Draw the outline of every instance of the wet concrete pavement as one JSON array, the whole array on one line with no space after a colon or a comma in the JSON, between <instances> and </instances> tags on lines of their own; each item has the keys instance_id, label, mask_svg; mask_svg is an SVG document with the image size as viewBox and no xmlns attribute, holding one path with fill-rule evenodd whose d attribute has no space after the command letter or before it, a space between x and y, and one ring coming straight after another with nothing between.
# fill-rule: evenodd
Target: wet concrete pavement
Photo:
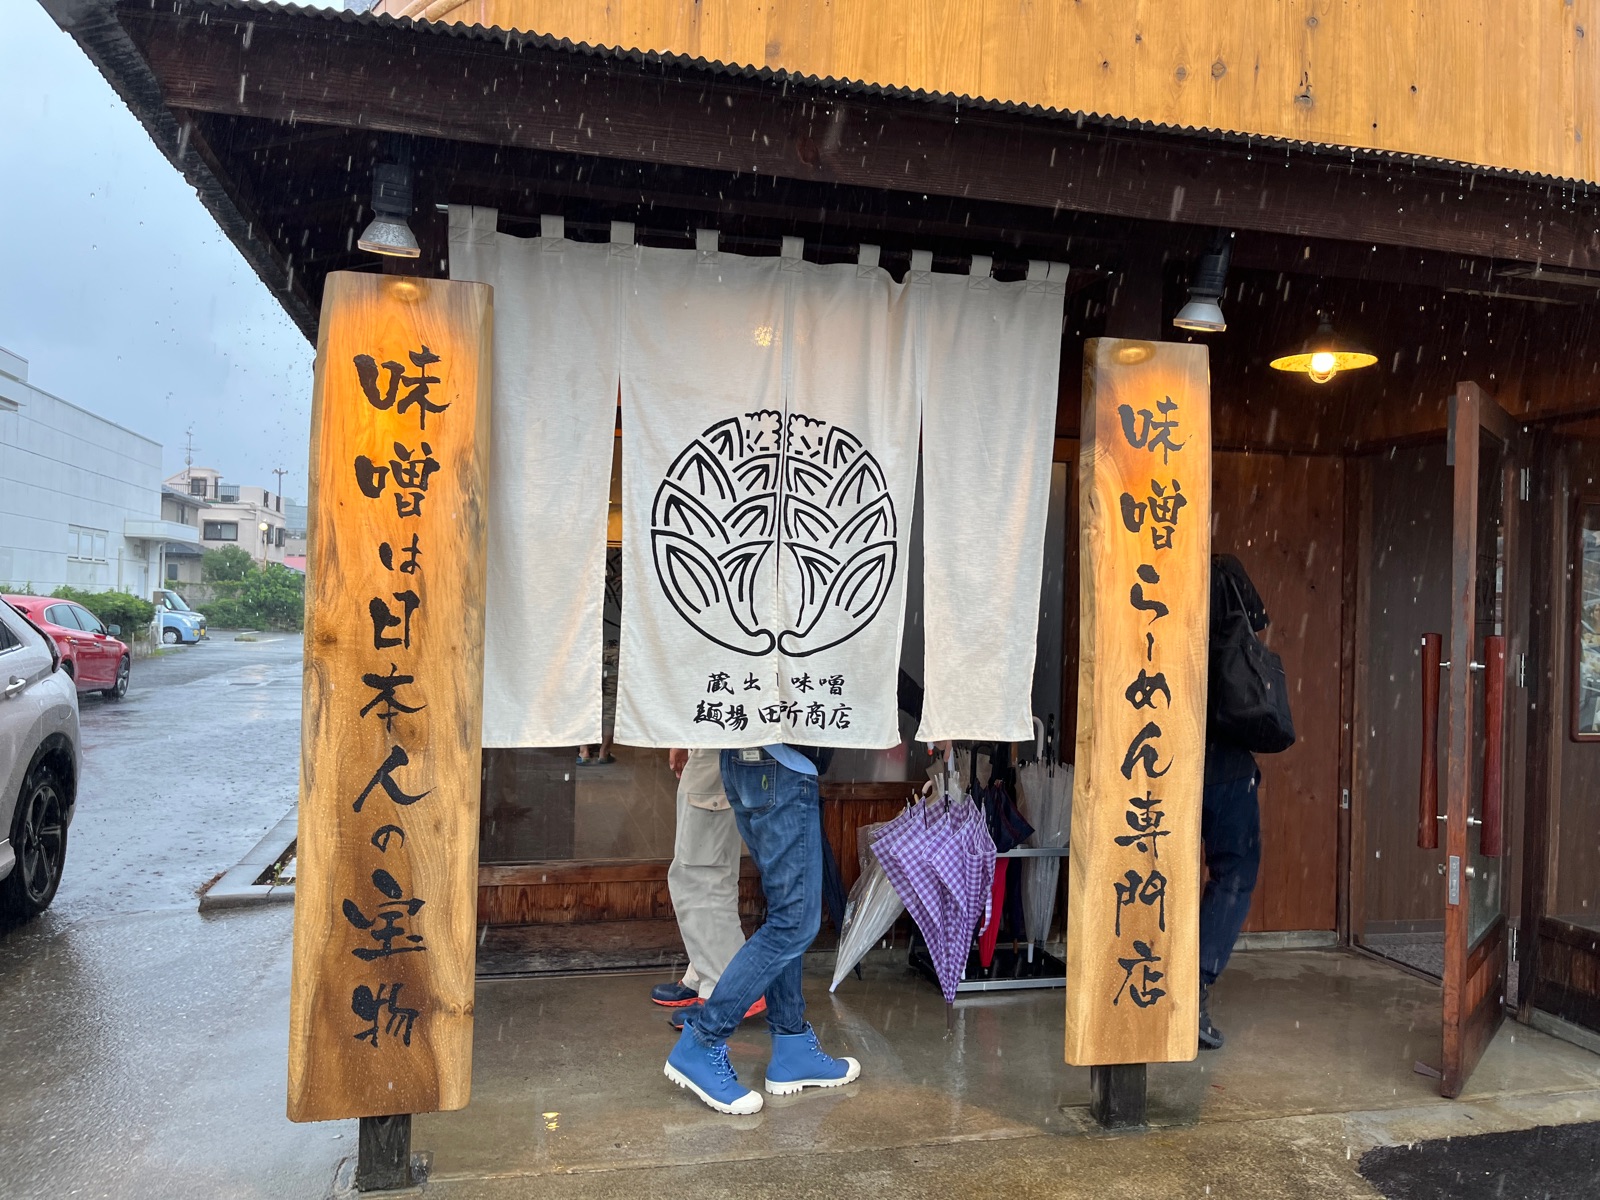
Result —
<instances>
[{"instance_id":1,"label":"wet concrete pavement","mask_svg":"<svg viewBox=\"0 0 1600 1200\"><path fill-rule=\"evenodd\" d=\"M662 1079L660 1065L673 1039L641 976L486 981L478 989L473 1102L465 1112L418 1117L414 1146L433 1155L427 1194L451 1200L508 1200L512 1197L1013 1196L1377 1197L1355 1171L1363 1149L1419 1139L1600 1117L1600 1058L1513 1023L1501 1030L1461 1102L1445 1102L1411 1063L1438 1055L1438 987L1375 960L1336 950L1240 953L1212 1001L1231 1043L1223 1052L1151 1069L1153 1131L1108 1138L1086 1119L1087 1072L1061 1065L1061 993L993 995L961 1001L952 1034L937 992L907 972L900 954L879 954L830 998L824 961L807 968L812 1015L829 1048L861 1058L865 1076L849 1088L774 1101L756 1118L720 1118ZM219 642L142 664L123 706L87 701L82 712L87 767L60 897L40 921L0 932L0 1198L327 1197L356 1146L355 1121L295 1126L283 1116L292 912L286 906L200 915L195 889L243 856L294 800L298 738L299 640L286 637L253 643ZM758 1081L766 1040L754 1023L733 1040L733 1060L747 1082Z\"/></svg>"},{"instance_id":2,"label":"wet concrete pavement","mask_svg":"<svg viewBox=\"0 0 1600 1200\"><path fill-rule=\"evenodd\" d=\"M129 695L119 704L85 698L81 707L84 771L61 891L39 920L0 933L0 1197L315 1197L325 1194L339 1160L354 1142L355 1125L293 1126L284 1119L287 1006L292 913L286 908L200 916L197 889L242 857L293 804L297 786L301 639L264 634L258 642L215 641L136 663Z\"/></svg>"}]
</instances>

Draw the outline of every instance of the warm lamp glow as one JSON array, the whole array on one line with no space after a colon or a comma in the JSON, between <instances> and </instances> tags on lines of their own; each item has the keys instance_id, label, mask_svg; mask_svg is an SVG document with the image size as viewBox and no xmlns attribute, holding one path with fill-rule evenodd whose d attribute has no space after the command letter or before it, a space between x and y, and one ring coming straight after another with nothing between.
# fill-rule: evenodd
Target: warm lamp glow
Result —
<instances>
[{"instance_id":1,"label":"warm lamp glow","mask_svg":"<svg viewBox=\"0 0 1600 1200\"><path fill-rule=\"evenodd\" d=\"M1315 335L1305 343L1300 352L1279 357L1271 361L1270 366L1276 370L1304 373L1314 382L1321 384L1329 382L1339 372L1373 365L1377 362L1376 356L1349 344L1335 334L1327 319L1323 318Z\"/></svg>"}]
</instances>

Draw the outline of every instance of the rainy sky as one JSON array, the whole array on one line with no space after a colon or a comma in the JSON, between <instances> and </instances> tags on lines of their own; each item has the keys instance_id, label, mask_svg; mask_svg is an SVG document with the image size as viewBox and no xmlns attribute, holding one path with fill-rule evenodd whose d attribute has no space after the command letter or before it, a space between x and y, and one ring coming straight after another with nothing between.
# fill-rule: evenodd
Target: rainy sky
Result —
<instances>
[{"instance_id":1,"label":"rainy sky","mask_svg":"<svg viewBox=\"0 0 1600 1200\"><path fill-rule=\"evenodd\" d=\"M217 467L226 481L278 490L272 468L285 467L284 494L305 499L312 349L103 78L35 0L0 0L0 225L0 345L30 361L30 383L162 443L167 473L182 469L185 431L193 426L196 464Z\"/></svg>"}]
</instances>

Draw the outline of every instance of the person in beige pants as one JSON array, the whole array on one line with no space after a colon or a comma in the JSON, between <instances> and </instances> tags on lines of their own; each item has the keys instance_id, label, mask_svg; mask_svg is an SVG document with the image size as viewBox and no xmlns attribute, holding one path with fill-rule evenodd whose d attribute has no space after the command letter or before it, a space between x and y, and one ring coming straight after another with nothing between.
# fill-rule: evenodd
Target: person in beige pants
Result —
<instances>
[{"instance_id":1,"label":"person in beige pants","mask_svg":"<svg viewBox=\"0 0 1600 1200\"><path fill-rule=\"evenodd\" d=\"M698 1005L710 996L720 976L745 941L738 911L741 839L723 788L718 749L670 750L669 763L677 775L675 853L668 872L669 892L690 963L681 983L658 985L650 996L655 1003L682 1010ZM760 1000L747 1015L755 1015L765 1007Z\"/></svg>"}]
</instances>

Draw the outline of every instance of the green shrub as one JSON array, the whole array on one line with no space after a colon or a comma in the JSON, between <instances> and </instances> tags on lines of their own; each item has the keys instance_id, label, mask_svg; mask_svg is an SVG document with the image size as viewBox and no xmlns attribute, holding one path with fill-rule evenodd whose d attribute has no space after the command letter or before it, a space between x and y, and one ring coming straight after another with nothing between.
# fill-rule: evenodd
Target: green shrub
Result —
<instances>
[{"instance_id":1,"label":"green shrub","mask_svg":"<svg viewBox=\"0 0 1600 1200\"><path fill-rule=\"evenodd\" d=\"M304 576L281 564L269 563L247 576L240 594L240 603L256 613L261 627L278 630L300 630L303 626L304 602Z\"/></svg>"},{"instance_id":2,"label":"green shrub","mask_svg":"<svg viewBox=\"0 0 1600 1200\"><path fill-rule=\"evenodd\" d=\"M130 593L118 591L93 592L64 586L52 593L53 598L66 599L78 603L93 613L106 625L119 625L124 634L130 634L141 627L149 625L153 619L155 610L152 604Z\"/></svg>"},{"instance_id":3,"label":"green shrub","mask_svg":"<svg viewBox=\"0 0 1600 1200\"><path fill-rule=\"evenodd\" d=\"M227 546L204 551L202 562L202 577L204 581L212 583L243 581L255 568L255 562L249 553L237 546Z\"/></svg>"},{"instance_id":4,"label":"green shrub","mask_svg":"<svg viewBox=\"0 0 1600 1200\"><path fill-rule=\"evenodd\" d=\"M208 629L247 629L261 627L248 607L236 600L219 599L206 603L203 607Z\"/></svg>"},{"instance_id":5,"label":"green shrub","mask_svg":"<svg viewBox=\"0 0 1600 1200\"><path fill-rule=\"evenodd\" d=\"M304 576L280 564L271 563L252 569L242 580L213 583L216 598L201 605L209 628L298 631L303 628L304 593Z\"/></svg>"}]
</instances>

